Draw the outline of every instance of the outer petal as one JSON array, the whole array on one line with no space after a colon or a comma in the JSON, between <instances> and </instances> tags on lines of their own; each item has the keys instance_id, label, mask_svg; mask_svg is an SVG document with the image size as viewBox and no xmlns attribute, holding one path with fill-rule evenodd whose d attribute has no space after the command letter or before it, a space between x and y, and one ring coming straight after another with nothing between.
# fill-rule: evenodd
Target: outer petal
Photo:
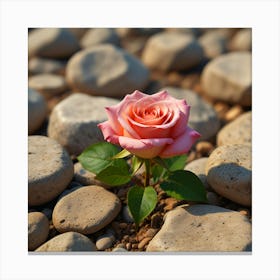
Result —
<instances>
[{"instance_id":1,"label":"outer petal","mask_svg":"<svg viewBox=\"0 0 280 280\"><path fill-rule=\"evenodd\" d=\"M119 137L112 128L109 121L106 121L97 125L101 130L103 134L105 140L111 143L119 145Z\"/></svg>"},{"instance_id":2,"label":"outer petal","mask_svg":"<svg viewBox=\"0 0 280 280\"><path fill-rule=\"evenodd\" d=\"M152 158L156 157L167 144L171 144L173 143L173 139L169 138L165 138L145 139L134 139L126 137L120 136L119 139L120 146L132 153L140 157L145 158Z\"/></svg>"},{"instance_id":3,"label":"outer petal","mask_svg":"<svg viewBox=\"0 0 280 280\"><path fill-rule=\"evenodd\" d=\"M186 104L186 102L184 102L185 104L185 106L180 106L182 107L180 112L180 116L179 119L176 124L172 129L172 136L173 138L177 138L179 136L183 133L184 133L186 126L188 122L190 111L190 106ZM185 101L184 99L183 101Z\"/></svg>"},{"instance_id":4,"label":"outer petal","mask_svg":"<svg viewBox=\"0 0 280 280\"><path fill-rule=\"evenodd\" d=\"M159 155L160 157L164 158L171 157L187 153L195 142L201 135L196 131L188 127L187 128L183 134L181 135L176 139L174 139L174 142L166 147Z\"/></svg>"}]
</instances>

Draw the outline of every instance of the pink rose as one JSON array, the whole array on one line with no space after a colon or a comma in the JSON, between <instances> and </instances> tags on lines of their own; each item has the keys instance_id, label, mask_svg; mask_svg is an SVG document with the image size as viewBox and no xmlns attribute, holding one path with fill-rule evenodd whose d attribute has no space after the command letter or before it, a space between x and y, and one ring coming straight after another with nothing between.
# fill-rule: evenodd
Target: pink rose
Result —
<instances>
[{"instance_id":1,"label":"pink rose","mask_svg":"<svg viewBox=\"0 0 280 280\"><path fill-rule=\"evenodd\" d=\"M131 94L126 96L118 105L107 107L108 120L98 125L102 132L106 141L119 145L133 154L142 158L153 158L157 156L164 158L170 157L187 153L193 144L200 136L198 132L187 126L188 119L190 111L190 107L185 100L178 100L169 95L167 91L162 91L152 95L148 95L136 90Z\"/></svg>"}]
</instances>

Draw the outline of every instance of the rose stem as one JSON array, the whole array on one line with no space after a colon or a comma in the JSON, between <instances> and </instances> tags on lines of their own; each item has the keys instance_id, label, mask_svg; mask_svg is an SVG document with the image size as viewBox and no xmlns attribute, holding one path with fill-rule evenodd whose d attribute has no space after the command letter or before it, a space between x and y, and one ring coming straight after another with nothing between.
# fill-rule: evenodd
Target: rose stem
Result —
<instances>
[{"instance_id":1,"label":"rose stem","mask_svg":"<svg viewBox=\"0 0 280 280\"><path fill-rule=\"evenodd\" d=\"M150 160L148 159L149 160L145 160L145 170L146 168L145 173L145 187L146 187L150 185Z\"/></svg>"}]
</instances>

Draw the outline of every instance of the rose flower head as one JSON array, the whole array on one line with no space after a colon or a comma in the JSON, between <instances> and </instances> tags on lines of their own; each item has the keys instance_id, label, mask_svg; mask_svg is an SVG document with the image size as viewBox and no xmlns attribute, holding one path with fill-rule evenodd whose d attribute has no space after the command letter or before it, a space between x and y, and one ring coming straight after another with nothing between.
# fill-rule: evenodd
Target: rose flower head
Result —
<instances>
[{"instance_id":1,"label":"rose flower head","mask_svg":"<svg viewBox=\"0 0 280 280\"><path fill-rule=\"evenodd\" d=\"M162 91L152 95L148 95L136 90L132 94L128 95L118 104L114 106L106 107L108 117L108 121L98 124L103 134L106 141L120 146L136 156L143 158L150 159L158 156L162 158L166 158L184 154L188 152L193 144L201 136L198 132L187 126L190 111L190 107L185 100L178 100L169 95L167 91Z\"/></svg>"}]
</instances>

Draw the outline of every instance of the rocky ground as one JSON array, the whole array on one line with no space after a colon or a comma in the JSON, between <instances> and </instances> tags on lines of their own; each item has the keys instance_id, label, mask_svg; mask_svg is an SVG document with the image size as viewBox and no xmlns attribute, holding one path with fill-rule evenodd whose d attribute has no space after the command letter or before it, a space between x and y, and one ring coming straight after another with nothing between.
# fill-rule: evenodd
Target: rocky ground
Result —
<instances>
[{"instance_id":1,"label":"rocky ground","mask_svg":"<svg viewBox=\"0 0 280 280\"><path fill-rule=\"evenodd\" d=\"M88 29L34 29L29 31L28 141L28 250L40 252L51 251L111 251L116 252L139 251L184 251L188 252L209 251L251 251L251 170L251 98L251 29L245 29L149 28ZM158 206L137 230L126 205L126 195L130 185L110 188L95 179L95 175L83 169L76 158L88 145L104 140L97 124L107 119L104 107L116 104L127 94L137 89L150 94L166 89L176 98L185 98L191 106L189 125L201 133L203 137L191 149L185 169L193 171L200 177L207 191L208 204L197 204L168 197L158 186Z\"/></svg>"}]
</instances>

